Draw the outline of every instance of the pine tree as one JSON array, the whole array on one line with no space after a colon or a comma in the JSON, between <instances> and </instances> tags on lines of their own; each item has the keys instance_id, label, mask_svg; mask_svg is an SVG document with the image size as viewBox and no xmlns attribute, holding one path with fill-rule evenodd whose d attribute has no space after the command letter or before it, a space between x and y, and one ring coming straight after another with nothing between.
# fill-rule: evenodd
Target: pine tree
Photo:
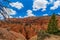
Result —
<instances>
[{"instance_id":1,"label":"pine tree","mask_svg":"<svg viewBox=\"0 0 60 40\"><path fill-rule=\"evenodd\" d=\"M51 34L53 34L57 32L58 30L58 26L56 18L56 15L53 13L51 17L50 22L49 21L47 32Z\"/></svg>"}]
</instances>

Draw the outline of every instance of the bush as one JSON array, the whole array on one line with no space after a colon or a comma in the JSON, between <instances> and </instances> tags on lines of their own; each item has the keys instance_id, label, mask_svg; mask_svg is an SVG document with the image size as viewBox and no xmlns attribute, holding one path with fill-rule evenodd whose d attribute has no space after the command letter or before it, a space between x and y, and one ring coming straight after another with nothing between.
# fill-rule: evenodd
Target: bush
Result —
<instances>
[{"instance_id":1,"label":"bush","mask_svg":"<svg viewBox=\"0 0 60 40\"><path fill-rule=\"evenodd\" d=\"M60 30L58 30L58 31L53 34L56 35L60 36Z\"/></svg>"},{"instance_id":2,"label":"bush","mask_svg":"<svg viewBox=\"0 0 60 40\"><path fill-rule=\"evenodd\" d=\"M49 34L44 31L45 30L40 30L39 32L38 30L37 39L38 40L44 40L46 38L44 37L49 37Z\"/></svg>"}]
</instances>

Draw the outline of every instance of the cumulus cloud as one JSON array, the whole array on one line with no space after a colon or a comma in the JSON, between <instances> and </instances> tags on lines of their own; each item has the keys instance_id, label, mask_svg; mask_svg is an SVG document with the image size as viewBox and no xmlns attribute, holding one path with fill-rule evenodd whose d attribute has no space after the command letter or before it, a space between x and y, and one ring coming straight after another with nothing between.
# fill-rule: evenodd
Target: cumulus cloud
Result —
<instances>
[{"instance_id":1,"label":"cumulus cloud","mask_svg":"<svg viewBox=\"0 0 60 40\"><path fill-rule=\"evenodd\" d=\"M27 10L27 15L30 16L35 16L32 12L32 10Z\"/></svg>"},{"instance_id":2,"label":"cumulus cloud","mask_svg":"<svg viewBox=\"0 0 60 40\"><path fill-rule=\"evenodd\" d=\"M53 2L53 0L50 0L50 2Z\"/></svg>"},{"instance_id":3,"label":"cumulus cloud","mask_svg":"<svg viewBox=\"0 0 60 40\"><path fill-rule=\"evenodd\" d=\"M52 3L56 0L50 0L50 3Z\"/></svg>"},{"instance_id":4,"label":"cumulus cloud","mask_svg":"<svg viewBox=\"0 0 60 40\"><path fill-rule=\"evenodd\" d=\"M16 8L19 9L23 8L24 7L22 3L20 2L13 2L9 4L11 5L11 6Z\"/></svg>"},{"instance_id":5,"label":"cumulus cloud","mask_svg":"<svg viewBox=\"0 0 60 40\"><path fill-rule=\"evenodd\" d=\"M27 16L23 16L26 17L36 16L32 13L32 10L27 10Z\"/></svg>"},{"instance_id":6,"label":"cumulus cloud","mask_svg":"<svg viewBox=\"0 0 60 40\"><path fill-rule=\"evenodd\" d=\"M57 14L60 15L60 13Z\"/></svg>"},{"instance_id":7,"label":"cumulus cloud","mask_svg":"<svg viewBox=\"0 0 60 40\"><path fill-rule=\"evenodd\" d=\"M57 9L60 5L60 0L56 0L58 1L55 1L53 5L50 9L53 10Z\"/></svg>"},{"instance_id":8,"label":"cumulus cloud","mask_svg":"<svg viewBox=\"0 0 60 40\"><path fill-rule=\"evenodd\" d=\"M49 4L47 0L34 0L33 5L34 6L32 6L34 11L36 11L40 9L42 9L42 11L45 11L47 7L47 4Z\"/></svg>"},{"instance_id":9,"label":"cumulus cloud","mask_svg":"<svg viewBox=\"0 0 60 40\"><path fill-rule=\"evenodd\" d=\"M19 16L14 17L17 18L23 18L25 17Z\"/></svg>"},{"instance_id":10,"label":"cumulus cloud","mask_svg":"<svg viewBox=\"0 0 60 40\"><path fill-rule=\"evenodd\" d=\"M43 14L43 16L48 16L48 14Z\"/></svg>"},{"instance_id":11,"label":"cumulus cloud","mask_svg":"<svg viewBox=\"0 0 60 40\"><path fill-rule=\"evenodd\" d=\"M24 18L21 16L17 17L20 18Z\"/></svg>"},{"instance_id":12,"label":"cumulus cloud","mask_svg":"<svg viewBox=\"0 0 60 40\"><path fill-rule=\"evenodd\" d=\"M11 18L13 18L13 16L8 17Z\"/></svg>"}]
</instances>

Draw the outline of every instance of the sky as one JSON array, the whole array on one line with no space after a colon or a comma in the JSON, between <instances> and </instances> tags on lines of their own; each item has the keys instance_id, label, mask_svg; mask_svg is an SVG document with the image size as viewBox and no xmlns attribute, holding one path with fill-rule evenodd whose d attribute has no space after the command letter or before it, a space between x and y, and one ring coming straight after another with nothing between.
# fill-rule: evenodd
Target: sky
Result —
<instances>
[{"instance_id":1,"label":"sky","mask_svg":"<svg viewBox=\"0 0 60 40\"><path fill-rule=\"evenodd\" d=\"M0 3L1 1L3 5L7 6L7 8L3 9L9 14L10 18L24 18L34 16L34 17L43 16L49 16L53 14L54 13L58 14L59 16L60 14L60 0L9 0L10 2L10 3L2 1L3 0L0 0Z\"/></svg>"}]
</instances>

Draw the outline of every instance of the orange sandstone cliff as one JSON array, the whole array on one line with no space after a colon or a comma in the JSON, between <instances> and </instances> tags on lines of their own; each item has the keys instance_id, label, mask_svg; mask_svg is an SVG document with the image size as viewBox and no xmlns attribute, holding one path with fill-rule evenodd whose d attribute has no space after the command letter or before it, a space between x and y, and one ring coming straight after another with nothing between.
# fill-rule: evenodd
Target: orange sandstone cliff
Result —
<instances>
[{"instance_id":1,"label":"orange sandstone cliff","mask_svg":"<svg viewBox=\"0 0 60 40\"><path fill-rule=\"evenodd\" d=\"M20 34L24 35L24 37L28 39L37 34L36 32L38 32L36 31L40 29L47 30L48 23L50 18L49 16L44 16L42 17L33 17L23 18L25 19L21 18L21 19L16 18L6 19L9 21L3 21L5 20L0 21L0 27L2 28L6 28L8 30L13 31L18 33L22 33ZM59 29L60 27L60 16L55 17L57 18L58 24Z\"/></svg>"}]
</instances>

